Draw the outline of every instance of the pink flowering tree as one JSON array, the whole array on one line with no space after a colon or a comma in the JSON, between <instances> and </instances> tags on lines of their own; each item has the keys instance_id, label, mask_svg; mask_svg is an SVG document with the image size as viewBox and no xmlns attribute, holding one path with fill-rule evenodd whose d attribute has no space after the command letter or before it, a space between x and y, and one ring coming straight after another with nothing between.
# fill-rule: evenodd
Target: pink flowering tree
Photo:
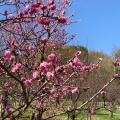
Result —
<instances>
[{"instance_id":1,"label":"pink flowering tree","mask_svg":"<svg viewBox=\"0 0 120 120\"><path fill-rule=\"evenodd\" d=\"M71 5L72 1L64 0L60 0L56 1L52 0L41 0L37 1L29 0L22 1L18 0L12 0L6 1L0 6L5 10L1 13L1 18L0 35L1 39L0 40L0 92L1 96L0 101L2 108L1 119L4 120L7 118L10 118L10 120L17 120L25 115L26 112L30 111L31 120L46 120L64 114L68 114L72 112L80 110L108 85L113 81L111 81L107 84L99 91L86 102L79 107L73 107L69 104L67 107L63 107L65 99L68 94L78 94L80 89L76 82L86 73L90 73L93 69L98 69L101 59L98 59L98 62L89 65L84 63L80 59L81 51L76 52L71 59L68 60L64 65L60 63L60 55L56 53L56 49L61 49L65 44L73 39L76 35L67 36L66 26L72 24L73 22L72 20L73 14L67 15L67 11ZM119 77L119 75L115 74L113 79ZM76 118L74 116L70 119L74 120ZM16 104L13 104L13 100L14 100ZM116 61L117 66L119 61Z\"/></svg>"}]
</instances>

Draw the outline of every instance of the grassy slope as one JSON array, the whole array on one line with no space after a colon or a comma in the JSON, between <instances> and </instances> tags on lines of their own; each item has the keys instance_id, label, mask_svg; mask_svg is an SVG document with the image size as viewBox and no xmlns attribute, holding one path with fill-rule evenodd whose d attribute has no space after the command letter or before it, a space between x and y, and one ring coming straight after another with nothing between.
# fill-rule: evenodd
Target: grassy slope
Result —
<instances>
[{"instance_id":1,"label":"grassy slope","mask_svg":"<svg viewBox=\"0 0 120 120\"><path fill-rule=\"evenodd\" d=\"M114 114L113 118L110 117L110 113L108 111L104 110L100 110L99 112L98 110L96 115L92 115L91 117L91 120L116 120L120 120L120 110L116 110L116 112ZM75 120L90 120L90 119L88 119L84 116L79 115ZM62 120L67 120L67 115L62 115L61 117L57 117L58 119L59 120L59 119Z\"/></svg>"}]
</instances>

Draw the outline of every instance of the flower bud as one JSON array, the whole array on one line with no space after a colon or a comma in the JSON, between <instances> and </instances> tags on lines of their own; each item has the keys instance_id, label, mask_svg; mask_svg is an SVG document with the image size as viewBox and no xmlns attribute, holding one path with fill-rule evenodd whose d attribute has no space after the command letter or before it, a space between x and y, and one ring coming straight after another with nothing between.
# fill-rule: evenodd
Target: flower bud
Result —
<instances>
[{"instance_id":1,"label":"flower bud","mask_svg":"<svg viewBox=\"0 0 120 120\"><path fill-rule=\"evenodd\" d=\"M114 74L113 78L114 76L114 79L116 79L120 77L119 74Z\"/></svg>"}]
</instances>

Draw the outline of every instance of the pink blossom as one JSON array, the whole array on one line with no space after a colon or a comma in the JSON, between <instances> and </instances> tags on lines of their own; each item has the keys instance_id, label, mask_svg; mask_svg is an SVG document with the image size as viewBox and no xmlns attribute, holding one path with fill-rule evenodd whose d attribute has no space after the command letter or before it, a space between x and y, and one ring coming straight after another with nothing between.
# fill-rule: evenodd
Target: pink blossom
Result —
<instances>
[{"instance_id":1,"label":"pink blossom","mask_svg":"<svg viewBox=\"0 0 120 120\"><path fill-rule=\"evenodd\" d=\"M78 92L78 87L75 88L71 91L72 93L73 94L77 92Z\"/></svg>"},{"instance_id":2,"label":"pink blossom","mask_svg":"<svg viewBox=\"0 0 120 120\"><path fill-rule=\"evenodd\" d=\"M10 71L15 72L22 66L20 63L16 63L12 69L12 70Z\"/></svg>"},{"instance_id":3,"label":"pink blossom","mask_svg":"<svg viewBox=\"0 0 120 120\"><path fill-rule=\"evenodd\" d=\"M59 23L65 24L67 21L68 20L64 17L60 17L58 20Z\"/></svg>"},{"instance_id":4,"label":"pink blossom","mask_svg":"<svg viewBox=\"0 0 120 120\"><path fill-rule=\"evenodd\" d=\"M102 91L101 94L106 94L106 91Z\"/></svg>"},{"instance_id":5,"label":"pink blossom","mask_svg":"<svg viewBox=\"0 0 120 120\"><path fill-rule=\"evenodd\" d=\"M47 60L48 58L48 62L49 61L55 62L56 60L56 55L54 53L50 53L52 54L48 55Z\"/></svg>"},{"instance_id":6,"label":"pink blossom","mask_svg":"<svg viewBox=\"0 0 120 120\"><path fill-rule=\"evenodd\" d=\"M25 6L24 14L28 14L28 13L30 9L28 4L27 6Z\"/></svg>"},{"instance_id":7,"label":"pink blossom","mask_svg":"<svg viewBox=\"0 0 120 120\"><path fill-rule=\"evenodd\" d=\"M50 88L49 87L45 87L44 86L43 91L48 92L49 92Z\"/></svg>"},{"instance_id":8,"label":"pink blossom","mask_svg":"<svg viewBox=\"0 0 120 120\"><path fill-rule=\"evenodd\" d=\"M66 13L65 9L63 12L62 10L62 15L63 17Z\"/></svg>"},{"instance_id":9,"label":"pink blossom","mask_svg":"<svg viewBox=\"0 0 120 120\"><path fill-rule=\"evenodd\" d=\"M40 71L36 71L34 72L33 73L33 78L35 78L35 79L39 77Z\"/></svg>"},{"instance_id":10,"label":"pink blossom","mask_svg":"<svg viewBox=\"0 0 120 120\"><path fill-rule=\"evenodd\" d=\"M100 96L96 95L96 99L97 98Z\"/></svg>"},{"instance_id":11,"label":"pink blossom","mask_svg":"<svg viewBox=\"0 0 120 120\"><path fill-rule=\"evenodd\" d=\"M41 3L40 8L45 10L46 8L47 10L47 6L42 4Z\"/></svg>"},{"instance_id":12,"label":"pink blossom","mask_svg":"<svg viewBox=\"0 0 120 120\"><path fill-rule=\"evenodd\" d=\"M42 94L39 92L38 91L37 96L40 96Z\"/></svg>"},{"instance_id":13,"label":"pink blossom","mask_svg":"<svg viewBox=\"0 0 120 120\"><path fill-rule=\"evenodd\" d=\"M9 83L5 83L4 86L7 87L9 86Z\"/></svg>"},{"instance_id":14,"label":"pink blossom","mask_svg":"<svg viewBox=\"0 0 120 120\"><path fill-rule=\"evenodd\" d=\"M28 12L29 10L29 5L25 6L25 11Z\"/></svg>"},{"instance_id":15,"label":"pink blossom","mask_svg":"<svg viewBox=\"0 0 120 120\"><path fill-rule=\"evenodd\" d=\"M30 46L27 48L31 51L29 52L33 52L33 48L34 47Z\"/></svg>"},{"instance_id":16,"label":"pink blossom","mask_svg":"<svg viewBox=\"0 0 120 120\"><path fill-rule=\"evenodd\" d=\"M40 70L44 72L45 74L52 65L52 62L47 62L43 61L40 65Z\"/></svg>"},{"instance_id":17,"label":"pink blossom","mask_svg":"<svg viewBox=\"0 0 120 120\"><path fill-rule=\"evenodd\" d=\"M114 79L116 79L120 77L119 74L114 74L113 78L114 76Z\"/></svg>"},{"instance_id":18,"label":"pink blossom","mask_svg":"<svg viewBox=\"0 0 120 120\"><path fill-rule=\"evenodd\" d=\"M38 19L38 21L39 23L44 25L44 20L45 19L42 18Z\"/></svg>"},{"instance_id":19,"label":"pink blossom","mask_svg":"<svg viewBox=\"0 0 120 120\"><path fill-rule=\"evenodd\" d=\"M66 86L65 85L62 89L63 94L62 95L62 96L66 96L66 95L69 91L68 87Z\"/></svg>"},{"instance_id":20,"label":"pink blossom","mask_svg":"<svg viewBox=\"0 0 120 120\"><path fill-rule=\"evenodd\" d=\"M50 94L52 94L52 95L56 93L56 89L52 88L54 89L50 90Z\"/></svg>"},{"instance_id":21,"label":"pink blossom","mask_svg":"<svg viewBox=\"0 0 120 120\"><path fill-rule=\"evenodd\" d=\"M0 93L4 91L0 89Z\"/></svg>"},{"instance_id":22,"label":"pink blossom","mask_svg":"<svg viewBox=\"0 0 120 120\"><path fill-rule=\"evenodd\" d=\"M95 68L98 69L100 67L99 64L96 64Z\"/></svg>"},{"instance_id":23,"label":"pink blossom","mask_svg":"<svg viewBox=\"0 0 120 120\"><path fill-rule=\"evenodd\" d=\"M48 4L49 2L49 6L50 5L54 4L54 0L49 0Z\"/></svg>"},{"instance_id":24,"label":"pink blossom","mask_svg":"<svg viewBox=\"0 0 120 120\"><path fill-rule=\"evenodd\" d=\"M11 87L8 88L11 90L13 90L13 88Z\"/></svg>"},{"instance_id":25,"label":"pink blossom","mask_svg":"<svg viewBox=\"0 0 120 120\"><path fill-rule=\"evenodd\" d=\"M81 63L79 63L80 61L76 56L73 60L73 64L76 66L77 66Z\"/></svg>"},{"instance_id":26,"label":"pink blossom","mask_svg":"<svg viewBox=\"0 0 120 120\"><path fill-rule=\"evenodd\" d=\"M15 67L13 67L11 71L14 72L16 72L17 68Z\"/></svg>"},{"instance_id":27,"label":"pink blossom","mask_svg":"<svg viewBox=\"0 0 120 120\"><path fill-rule=\"evenodd\" d=\"M9 50L8 49L5 53L5 57L9 59L11 56L11 51Z\"/></svg>"},{"instance_id":28,"label":"pink blossom","mask_svg":"<svg viewBox=\"0 0 120 120\"><path fill-rule=\"evenodd\" d=\"M10 14L8 15L10 19L13 19L14 17L14 15L12 14Z\"/></svg>"},{"instance_id":29,"label":"pink blossom","mask_svg":"<svg viewBox=\"0 0 120 120\"><path fill-rule=\"evenodd\" d=\"M92 64L92 68L94 69L98 69L100 67L99 64Z\"/></svg>"},{"instance_id":30,"label":"pink blossom","mask_svg":"<svg viewBox=\"0 0 120 120\"><path fill-rule=\"evenodd\" d=\"M14 40L12 43L11 41L11 46L15 46L18 47L18 45Z\"/></svg>"},{"instance_id":31,"label":"pink blossom","mask_svg":"<svg viewBox=\"0 0 120 120\"><path fill-rule=\"evenodd\" d=\"M0 70L0 74L4 72L4 71L1 67Z\"/></svg>"},{"instance_id":32,"label":"pink blossom","mask_svg":"<svg viewBox=\"0 0 120 120\"><path fill-rule=\"evenodd\" d=\"M56 93L54 93L53 96L54 98L58 98L60 96Z\"/></svg>"},{"instance_id":33,"label":"pink blossom","mask_svg":"<svg viewBox=\"0 0 120 120\"><path fill-rule=\"evenodd\" d=\"M45 19L44 20L44 25L49 25L50 24L50 20L51 19L47 18Z\"/></svg>"},{"instance_id":34,"label":"pink blossom","mask_svg":"<svg viewBox=\"0 0 120 120\"><path fill-rule=\"evenodd\" d=\"M9 115L10 114L12 113L12 109L6 109L6 111Z\"/></svg>"},{"instance_id":35,"label":"pink blossom","mask_svg":"<svg viewBox=\"0 0 120 120\"><path fill-rule=\"evenodd\" d=\"M54 78L54 72L47 72L46 76L48 77L46 78L53 80Z\"/></svg>"},{"instance_id":36,"label":"pink blossom","mask_svg":"<svg viewBox=\"0 0 120 120\"><path fill-rule=\"evenodd\" d=\"M58 65L55 69L55 71L56 73L60 71L61 69L60 65L59 67Z\"/></svg>"},{"instance_id":37,"label":"pink blossom","mask_svg":"<svg viewBox=\"0 0 120 120\"><path fill-rule=\"evenodd\" d=\"M120 60L117 58L114 63L115 66L120 66Z\"/></svg>"},{"instance_id":38,"label":"pink blossom","mask_svg":"<svg viewBox=\"0 0 120 120\"><path fill-rule=\"evenodd\" d=\"M41 83L41 80L38 80L38 84L40 87Z\"/></svg>"},{"instance_id":39,"label":"pink blossom","mask_svg":"<svg viewBox=\"0 0 120 120\"><path fill-rule=\"evenodd\" d=\"M110 106L110 103L109 102L105 102L105 106Z\"/></svg>"},{"instance_id":40,"label":"pink blossom","mask_svg":"<svg viewBox=\"0 0 120 120\"><path fill-rule=\"evenodd\" d=\"M91 110L91 114L96 114L96 111L93 107Z\"/></svg>"},{"instance_id":41,"label":"pink blossom","mask_svg":"<svg viewBox=\"0 0 120 120\"><path fill-rule=\"evenodd\" d=\"M43 45L46 41L46 38L41 38L40 41Z\"/></svg>"},{"instance_id":42,"label":"pink blossom","mask_svg":"<svg viewBox=\"0 0 120 120\"><path fill-rule=\"evenodd\" d=\"M86 71L90 72L91 71L91 67L89 66L85 66L81 67L81 69L82 71Z\"/></svg>"},{"instance_id":43,"label":"pink blossom","mask_svg":"<svg viewBox=\"0 0 120 120\"><path fill-rule=\"evenodd\" d=\"M73 64L74 63L70 62L66 65L67 70L68 69L72 68Z\"/></svg>"},{"instance_id":44,"label":"pink blossom","mask_svg":"<svg viewBox=\"0 0 120 120\"><path fill-rule=\"evenodd\" d=\"M26 79L25 84L30 87L32 84L32 80L27 80Z\"/></svg>"},{"instance_id":45,"label":"pink blossom","mask_svg":"<svg viewBox=\"0 0 120 120\"><path fill-rule=\"evenodd\" d=\"M20 11L18 11L18 15L19 17L23 17L23 13Z\"/></svg>"},{"instance_id":46,"label":"pink blossom","mask_svg":"<svg viewBox=\"0 0 120 120\"><path fill-rule=\"evenodd\" d=\"M38 22L41 24L45 25L49 25L50 23L50 19L45 17L38 19Z\"/></svg>"},{"instance_id":47,"label":"pink blossom","mask_svg":"<svg viewBox=\"0 0 120 120\"><path fill-rule=\"evenodd\" d=\"M11 55L10 60L11 61L15 59L15 56Z\"/></svg>"},{"instance_id":48,"label":"pink blossom","mask_svg":"<svg viewBox=\"0 0 120 120\"><path fill-rule=\"evenodd\" d=\"M27 79L24 77L22 77L21 80L24 81Z\"/></svg>"},{"instance_id":49,"label":"pink blossom","mask_svg":"<svg viewBox=\"0 0 120 120\"><path fill-rule=\"evenodd\" d=\"M36 2L32 4L32 7L36 7L34 8L39 7L40 3Z\"/></svg>"},{"instance_id":50,"label":"pink blossom","mask_svg":"<svg viewBox=\"0 0 120 120\"><path fill-rule=\"evenodd\" d=\"M64 92L68 91L68 87L66 86L64 86L62 90Z\"/></svg>"},{"instance_id":51,"label":"pink blossom","mask_svg":"<svg viewBox=\"0 0 120 120\"><path fill-rule=\"evenodd\" d=\"M55 10L56 9L56 5L55 4L51 4L53 5L50 5L50 10Z\"/></svg>"},{"instance_id":52,"label":"pink blossom","mask_svg":"<svg viewBox=\"0 0 120 120\"><path fill-rule=\"evenodd\" d=\"M72 107L70 106L68 106L67 110L70 111L72 110Z\"/></svg>"}]
</instances>

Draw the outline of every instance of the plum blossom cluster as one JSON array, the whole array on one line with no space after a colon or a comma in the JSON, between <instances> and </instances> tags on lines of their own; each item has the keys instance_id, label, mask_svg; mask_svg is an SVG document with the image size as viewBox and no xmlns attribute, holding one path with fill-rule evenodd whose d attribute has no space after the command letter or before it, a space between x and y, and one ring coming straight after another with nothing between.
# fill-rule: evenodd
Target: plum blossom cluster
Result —
<instances>
[{"instance_id":1,"label":"plum blossom cluster","mask_svg":"<svg viewBox=\"0 0 120 120\"><path fill-rule=\"evenodd\" d=\"M116 61L112 63L116 66L120 66L120 59L118 58L115 60Z\"/></svg>"},{"instance_id":2,"label":"plum blossom cluster","mask_svg":"<svg viewBox=\"0 0 120 120\"><path fill-rule=\"evenodd\" d=\"M36 23L40 23L42 25L47 25L47 26L54 20L58 22L58 23L65 24L67 23L67 18L65 16L66 13L64 9L60 13L61 8L57 7L56 2L53 0L48 0L47 2L43 1L30 2L29 0L27 1L12 1L9 3L9 2L7 3L13 5L12 4L16 6L19 6L17 12L16 17L14 13L13 15L13 12L9 12L8 10L5 10L3 13L3 15L7 17L15 23L18 22L30 22L32 19L32 21L34 20L38 22ZM64 8L70 5L70 4L68 1L65 7L65 3L64 5L63 9ZM3 22L6 24L7 22L7 20ZM61 2L57 3L60 4L64 4ZM59 12L59 15L55 13Z\"/></svg>"},{"instance_id":3,"label":"plum blossom cluster","mask_svg":"<svg viewBox=\"0 0 120 120\"><path fill-rule=\"evenodd\" d=\"M118 57L115 61L114 63L113 61L114 66L115 66L114 70L115 74L113 76L114 79L116 79L120 78L119 71L118 73L120 64L120 59Z\"/></svg>"}]
</instances>

